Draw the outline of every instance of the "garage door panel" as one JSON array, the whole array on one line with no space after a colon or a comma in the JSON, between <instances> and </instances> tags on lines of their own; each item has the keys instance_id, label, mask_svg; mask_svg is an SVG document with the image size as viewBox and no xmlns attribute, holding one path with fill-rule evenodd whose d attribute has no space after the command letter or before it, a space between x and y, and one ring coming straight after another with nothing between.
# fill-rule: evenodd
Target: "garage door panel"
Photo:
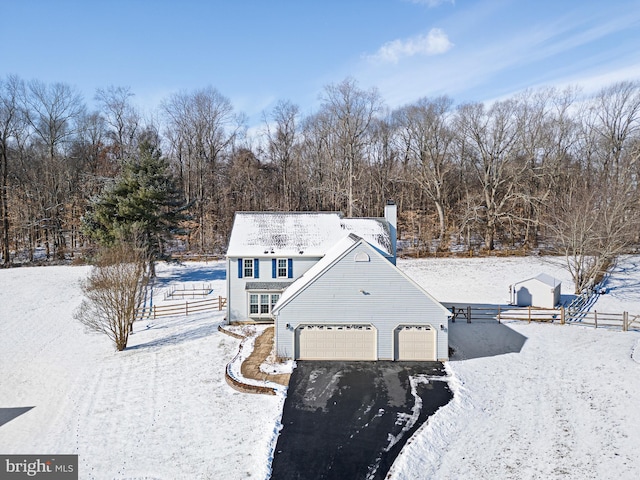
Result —
<instances>
[{"instance_id":1,"label":"garage door panel","mask_svg":"<svg viewBox=\"0 0 640 480\"><path fill-rule=\"evenodd\" d=\"M303 325L296 330L296 359L307 360L377 360L377 337L375 328L369 325L365 326L361 325Z\"/></svg>"},{"instance_id":2,"label":"garage door panel","mask_svg":"<svg viewBox=\"0 0 640 480\"><path fill-rule=\"evenodd\" d=\"M394 333L395 350L396 354L395 356L396 360L413 361L434 361L437 359L436 350L436 333L434 329L429 326L423 325L402 325L397 327Z\"/></svg>"}]
</instances>

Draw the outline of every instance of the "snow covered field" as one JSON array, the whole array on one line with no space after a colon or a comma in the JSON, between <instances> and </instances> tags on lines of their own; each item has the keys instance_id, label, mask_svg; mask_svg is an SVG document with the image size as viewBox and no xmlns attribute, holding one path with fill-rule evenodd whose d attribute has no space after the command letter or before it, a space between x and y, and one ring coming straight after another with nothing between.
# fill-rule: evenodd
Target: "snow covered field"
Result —
<instances>
[{"instance_id":1,"label":"snow covered field","mask_svg":"<svg viewBox=\"0 0 640 480\"><path fill-rule=\"evenodd\" d=\"M0 420L0 454L78 453L82 479L217 479L266 478L269 474L270 452L277 433L283 398L246 394L233 391L224 380L224 366L236 353L240 342L217 331L225 312L203 313L187 317L169 317L137 325L126 352L116 353L105 337L89 333L71 316L81 300L79 284L89 267L26 267L0 271ZM640 334L570 325L511 323L506 326L525 338L520 352L448 362L455 398L422 427L391 470L394 479L519 479L552 478L635 479L640 468L640 407ZM563 280L563 294L573 293L570 279L557 259L525 258L496 258L401 260L397 264L439 300L447 302L507 303L509 284L545 272ZM601 296L594 307L601 311L640 313L640 257L623 258L607 285L611 293ZM224 262L158 267L159 277L166 285L211 283L215 295L225 295ZM457 322L451 333L461 338L490 341L491 330L480 325ZM9 421L5 414L20 407L34 407Z\"/></svg>"},{"instance_id":2,"label":"snow covered field","mask_svg":"<svg viewBox=\"0 0 640 480\"><path fill-rule=\"evenodd\" d=\"M640 471L640 406L640 333L597 329L578 325L532 324L510 321L506 327L462 321L450 326L450 341L491 343L497 328L511 328L525 340L520 352L448 362L447 366L455 398L434 415L420 430L398 458L392 469L394 480L407 479L637 479ZM545 272L563 281L563 294L572 294L573 286L559 259L505 258L400 261L399 265L442 301L478 303L506 303L509 284ZM631 314L640 314L640 258L627 256L618 265L606 285L610 293L601 296L592 308L611 313L627 311Z\"/></svg>"},{"instance_id":3,"label":"snow covered field","mask_svg":"<svg viewBox=\"0 0 640 480\"><path fill-rule=\"evenodd\" d=\"M270 448L281 413L283 397L242 394L230 388L224 380L224 367L237 352L239 341L216 331L225 312L206 313L185 317L168 317L136 326L126 351L117 354L105 336L85 332L82 325L71 316L81 300L79 281L90 270L85 267L27 267L0 271L0 408L30 407L34 408L0 427L0 452L7 454L78 453L81 479L215 479L264 478L268 475ZM159 276L173 283L211 283L215 293L224 295L224 262L174 268L159 266Z\"/></svg>"}]
</instances>

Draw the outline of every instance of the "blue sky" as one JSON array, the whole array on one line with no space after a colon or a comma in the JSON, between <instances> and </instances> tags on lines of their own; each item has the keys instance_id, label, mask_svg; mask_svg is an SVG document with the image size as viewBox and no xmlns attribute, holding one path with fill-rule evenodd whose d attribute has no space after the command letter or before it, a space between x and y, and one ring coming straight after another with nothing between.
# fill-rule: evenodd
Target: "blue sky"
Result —
<instances>
[{"instance_id":1,"label":"blue sky","mask_svg":"<svg viewBox=\"0 0 640 480\"><path fill-rule=\"evenodd\" d=\"M510 95L528 87L579 85L588 93L619 80L640 80L640 0L283 0L185 0L179 1L157 0L1 0L0 78L13 73L26 80L60 81L77 87L90 103L97 87L129 86L142 110L153 111L168 94L211 86L230 99L236 110L246 113L254 124L282 98L299 105L303 114L313 113L318 107L318 97L324 86L353 77L361 88L377 87L391 109L425 96L448 95L457 102L488 101Z\"/></svg>"}]
</instances>

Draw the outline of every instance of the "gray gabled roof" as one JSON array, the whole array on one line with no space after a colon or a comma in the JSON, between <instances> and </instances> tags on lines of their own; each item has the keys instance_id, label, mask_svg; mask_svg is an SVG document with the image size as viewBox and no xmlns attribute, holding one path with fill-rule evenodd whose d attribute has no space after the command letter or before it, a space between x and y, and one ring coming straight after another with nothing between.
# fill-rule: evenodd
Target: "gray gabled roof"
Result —
<instances>
[{"instance_id":1,"label":"gray gabled roof","mask_svg":"<svg viewBox=\"0 0 640 480\"><path fill-rule=\"evenodd\" d=\"M353 234L349 234L336 243L324 256L289 287L285 290L272 310L273 315L277 315L278 311L293 300L300 292L308 287L320 276L337 262L360 244L364 244L370 247L373 253L379 255L383 255L365 240ZM445 312L447 316L451 316L451 312L423 288L395 265L390 262L385 262L384 264L400 273L401 276L411 283Z\"/></svg>"},{"instance_id":2,"label":"gray gabled roof","mask_svg":"<svg viewBox=\"0 0 640 480\"><path fill-rule=\"evenodd\" d=\"M245 285L245 290L263 290L276 291L280 290L280 291L284 290L290 286L294 282L247 282Z\"/></svg>"},{"instance_id":3,"label":"gray gabled roof","mask_svg":"<svg viewBox=\"0 0 640 480\"><path fill-rule=\"evenodd\" d=\"M227 252L227 257L258 257L264 255L303 256L322 256L345 235L354 233L361 237L386 256L393 256L393 250L389 223L383 218L345 218L338 212L236 212Z\"/></svg>"}]
</instances>

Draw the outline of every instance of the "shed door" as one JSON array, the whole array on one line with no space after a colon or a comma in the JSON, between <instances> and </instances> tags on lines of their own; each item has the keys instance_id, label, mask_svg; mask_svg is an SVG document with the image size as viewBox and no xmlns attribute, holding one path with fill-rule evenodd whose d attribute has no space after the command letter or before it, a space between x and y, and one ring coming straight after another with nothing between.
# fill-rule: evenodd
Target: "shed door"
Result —
<instances>
[{"instance_id":1,"label":"shed door","mask_svg":"<svg viewBox=\"0 0 640 480\"><path fill-rule=\"evenodd\" d=\"M433 361L437 360L436 349L436 330L427 325L401 325L395 329L395 356L396 360L414 361Z\"/></svg>"},{"instance_id":2,"label":"shed door","mask_svg":"<svg viewBox=\"0 0 640 480\"><path fill-rule=\"evenodd\" d=\"M296 359L305 360L377 360L376 336L376 329L370 325L302 325L296 329Z\"/></svg>"}]
</instances>

